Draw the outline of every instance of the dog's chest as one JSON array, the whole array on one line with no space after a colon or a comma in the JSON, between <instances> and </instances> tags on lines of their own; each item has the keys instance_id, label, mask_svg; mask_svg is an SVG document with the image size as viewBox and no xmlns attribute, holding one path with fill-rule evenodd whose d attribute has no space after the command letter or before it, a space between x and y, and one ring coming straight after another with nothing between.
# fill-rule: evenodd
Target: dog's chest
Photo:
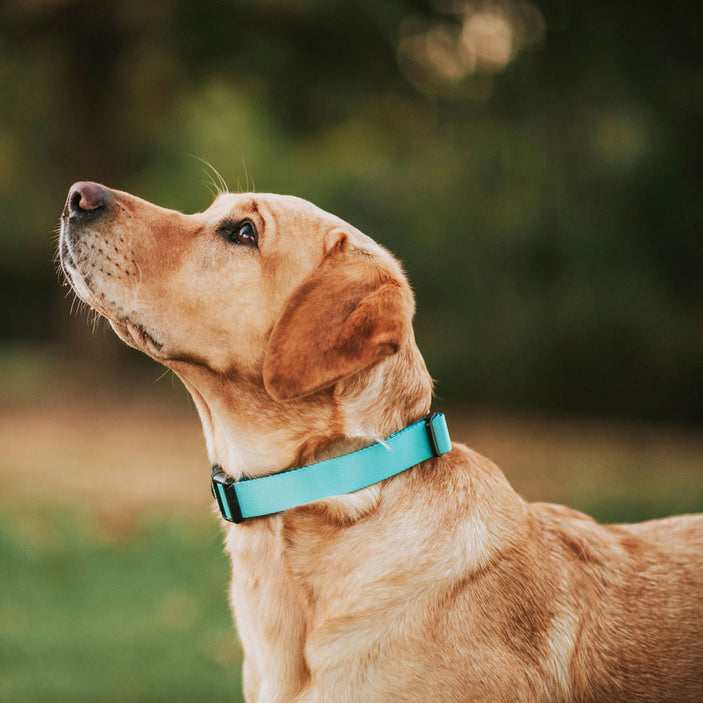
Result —
<instances>
[{"instance_id":1,"label":"dog's chest","mask_svg":"<svg viewBox=\"0 0 703 703\"><path fill-rule=\"evenodd\" d=\"M283 554L286 545L274 520L270 525L252 524L230 528L226 538L226 547L232 562L231 599L239 635L245 654L245 676L255 679L256 687L264 686L271 689L270 700L289 699L304 685L307 675L303 656L305 636L305 600L298 586L290 577Z\"/></svg>"},{"instance_id":2,"label":"dog's chest","mask_svg":"<svg viewBox=\"0 0 703 703\"><path fill-rule=\"evenodd\" d=\"M245 678L256 679L257 696L267 691L266 700L292 700L303 691L321 690L338 692L330 700L362 700L366 686L372 691L384 690L389 672L398 672L398 656L413 677L424 668L415 651L432 627L416 614L433 611L424 601L433 598L438 588L444 590L464 572L476 556L469 547L463 526L460 534L446 535L447 545L456 548L447 558L447 549L437 549L437 536L430 542L407 517L408 525L363 525L350 529L320 528L314 516L303 513L294 519L255 523L231 529L226 544L232 560L232 602L246 658ZM349 672L356 672L357 690L350 699ZM375 534L373 539L367 534L368 528Z\"/></svg>"}]
</instances>

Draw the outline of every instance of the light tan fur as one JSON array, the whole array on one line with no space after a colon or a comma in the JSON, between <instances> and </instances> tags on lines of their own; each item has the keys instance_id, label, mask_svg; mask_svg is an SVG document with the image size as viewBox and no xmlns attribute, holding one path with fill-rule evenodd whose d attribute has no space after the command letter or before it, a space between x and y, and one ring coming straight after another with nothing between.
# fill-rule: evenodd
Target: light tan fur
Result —
<instances>
[{"instance_id":1,"label":"light tan fur","mask_svg":"<svg viewBox=\"0 0 703 703\"><path fill-rule=\"evenodd\" d=\"M703 517L687 516L632 525L599 525L587 516L562 506L526 503L513 491L498 467L461 444L454 444L451 452L352 495L331 498L237 525L223 523L232 567L231 601L244 650L244 687L247 702L323 703L410 701L571 702L700 702L703 698ZM64 269L79 296L105 316L122 339L174 370L190 390L202 421L209 457L235 478L260 476L355 450L414 422L430 409L432 384L412 334L413 296L399 264L387 251L347 223L296 197L258 194L221 195L204 213L189 215L163 209L126 193L105 189L105 206L73 217L68 204L62 221L61 250ZM221 224L248 220L258 229L258 248L228 241Z\"/></svg>"}]
</instances>

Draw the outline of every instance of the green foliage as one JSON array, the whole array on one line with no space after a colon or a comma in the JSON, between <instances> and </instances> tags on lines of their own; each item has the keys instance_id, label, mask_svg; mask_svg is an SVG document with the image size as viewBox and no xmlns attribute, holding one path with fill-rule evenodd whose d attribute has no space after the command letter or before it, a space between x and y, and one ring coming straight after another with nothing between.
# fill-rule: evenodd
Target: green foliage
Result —
<instances>
[{"instance_id":1,"label":"green foliage","mask_svg":"<svg viewBox=\"0 0 703 703\"><path fill-rule=\"evenodd\" d=\"M191 211L206 207L210 198L198 156L212 162L234 189L290 192L313 200L377 238L402 258L418 293L418 337L443 397L558 410L616 413L693 421L703 418L703 339L700 314L703 285L700 124L703 118L703 57L686 4L637 6L590 3L503 3L504 7L529 8L545 24L541 40L522 49L501 73L476 72L442 86L416 79L399 58L402 39L410 31L457 25L447 3L405 2L196 3L192 0L146 3L133 0L89 5L73 0L60 3L5 3L0 18L0 90L6 98L0 108L0 274L5 340L61 338L66 311L51 271L50 234L71 181L100 180L168 206Z\"/></svg>"},{"instance_id":2,"label":"green foliage","mask_svg":"<svg viewBox=\"0 0 703 703\"><path fill-rule=\"evenodd\" d=\"M152 514L124 535L102 529L81 510L69 505L23 504L3 504L0 527L0 699L5 703L66 703L181 702L204 701L236 703L241 700L241 653L227 603L229 565L221 548L221 533L213 520L196 519L185 513L167 517ZM603 521L617 522L652 518L678 511L701 509L703 495L688 483L663 486L660 480L643 484L635 493L582 495L578 503Z\"/></svg>"},{"instance_id":3,"label":"green foliage","mask_svg":"<svg viewBox=\"0 0 703 703\"><path fill-rule=\"evenodd\" d=\"M666 476L663 471L661 475L635 478L637 474L636 469L632 474L633 481L624 486L610 487L604 491L602 486L597 487L584 485L574 507L588 514L601 523L628 523L669 517L675 515L703 512L703 486L699 480L690 476Z\"/></svg>"}]
</instances>

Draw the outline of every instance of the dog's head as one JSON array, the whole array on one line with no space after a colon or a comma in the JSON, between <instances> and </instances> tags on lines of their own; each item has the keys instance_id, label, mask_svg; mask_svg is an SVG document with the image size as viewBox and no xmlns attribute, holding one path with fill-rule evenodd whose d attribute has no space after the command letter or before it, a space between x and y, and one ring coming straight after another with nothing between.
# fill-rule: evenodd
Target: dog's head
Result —
<instances>
[{"instance_id":1,"label":"dog's head","mask_svg":"<svg viewBox=\"0 0 703 703\"><path fill-rule=\"evenodd\" d=\"M60 249L62 266L77 295L107 318L121 339L175 370L185 380L194 378L195 370L233 383L246 381L248 388L263 389L270 401L282 403L335 391L342 383L380 366L384 360L413 351L413 367L417 364L411 322L414 310L413 295L398 262L382 247L344 221L297 197L265 194L221 194L205 212L189 215L159 207L134 196L83 181L72 186L62 215ZM430 386L428 376L423 385L424 405L428 405Z\"/></svg>"}]
</instances>

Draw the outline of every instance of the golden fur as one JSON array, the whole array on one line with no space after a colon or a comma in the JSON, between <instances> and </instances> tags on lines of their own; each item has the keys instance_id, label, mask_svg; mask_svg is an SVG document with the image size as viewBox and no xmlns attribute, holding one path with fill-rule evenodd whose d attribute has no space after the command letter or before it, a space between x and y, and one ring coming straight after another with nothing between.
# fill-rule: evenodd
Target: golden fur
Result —
<instances>
[{"instance_id":1,"label":"golden fur","mask_svg":"<svg viewBox=\"0 0 703 703\"><path fill-rule=\"evenodd\" d=\"M232 560L232 605L244 650L244 687L247 702L288 703L422 701L558 702L700 702L703 698L703 517L687 516L632 525L599 525L587 516L561 506L523 502L492 462L456 443L451 452L354 494L327 499L238 525L224 524L227 550ZM64 269L79 296L105 316L122 339L174 370L190 390L203 423L209 458L236 478L255 477L351 451L386 436L427 413L431 400L431 381L412 334L413 296L399 264L386 250L343 221L296 197L256 194L222 195L203 213L188 215L160 208L123 192L78 183L71 191L62 222L61 250ZM258 230L258 247L232 243L226 233L245 219Z\"/></svg>"}]
</instances>

